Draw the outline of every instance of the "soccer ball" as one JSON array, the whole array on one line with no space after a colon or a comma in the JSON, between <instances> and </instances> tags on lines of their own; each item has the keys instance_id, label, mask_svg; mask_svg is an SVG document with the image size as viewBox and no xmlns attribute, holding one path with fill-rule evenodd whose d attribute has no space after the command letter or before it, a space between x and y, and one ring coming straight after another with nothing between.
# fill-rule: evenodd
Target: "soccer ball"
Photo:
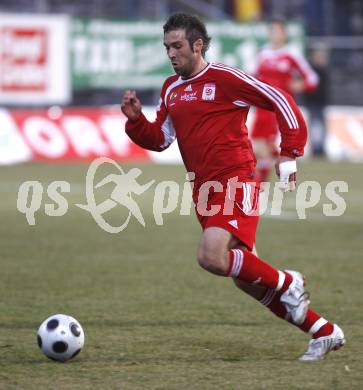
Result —
<instances>
[{"instance_id":1,"label":"soccer ball","mask_svg":"<svg viewBox=\"0 0 363 390\"><path fill-rule=\"evenodd\" d=\"M84 332L79 322L71 316L60 314L56 314L46 319L40 326L37 333L37 338L39 347L44 354L49 358L58 361L64 362L73 358L80 352L84 345Z\"/></svg>"}]
</instances>

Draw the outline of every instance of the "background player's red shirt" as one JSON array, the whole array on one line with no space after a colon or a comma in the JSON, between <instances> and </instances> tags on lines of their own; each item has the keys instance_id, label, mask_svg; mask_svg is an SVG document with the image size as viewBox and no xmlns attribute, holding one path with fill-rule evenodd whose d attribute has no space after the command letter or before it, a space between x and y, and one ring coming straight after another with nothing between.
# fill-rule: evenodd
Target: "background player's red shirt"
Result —
<instances>
[{"instance_id":1,"label":"background player's red shirt","mask_svg":"<svg viewBox=\"0 0 363 390\"><path fill-rule=\"evenodd\" d=\"M260 80L279 88L293 95L293 91L291 89L291 81L298 76L304 80L304 92L312 92L318 85L319 81L319 77L307 61L303 57L294 54L286 47L278 49L273 49L267 47L261 50L257 58L257 68L254 75Z\"/></svg>"},{"instance_id":2,"label":"background player's red shirt","mask_svg":"<svg viewBox=\"0 0 363 390\"><path fill-rule=\"evenodd\" d=\"M146 149L161 151L169 146L176 137L187 171L195 173L195 191L204 182L210 180L219 180L234 173L244 180L252 180L255 160L245 124L250 105L259 107L275 112L281 133L281 154L294 157L302 155L307 137L306 125L301 112L292 98L284 92L261 82L237 69L220 64L211 63L196 75L186 80L176 75L168 78L163 86L156 120L151 123L142 115L135 121L128 120L126 124L126 132L135 143Z\"/></svg>"}]
</instances>

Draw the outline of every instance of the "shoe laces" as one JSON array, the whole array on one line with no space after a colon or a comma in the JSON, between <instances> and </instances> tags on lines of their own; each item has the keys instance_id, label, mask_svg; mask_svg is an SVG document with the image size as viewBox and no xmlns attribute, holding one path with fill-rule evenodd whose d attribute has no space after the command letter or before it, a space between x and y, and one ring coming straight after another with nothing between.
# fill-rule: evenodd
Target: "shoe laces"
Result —
<instances>
[{"instance_id":1,"label":"shoe laces","mask_svg":"<svg viewBox=\"0 0 363 390\"><path fill-rule=\"evenodd\" d=\"M295 294L294 291L290 291L288 294L288 296L292 298L292 300L287 300L285 301L289 306L294 307L294 308L299 306L301 302L309 299L310 297L310 293L306 291L305 291L299 295Z\"/></svg>"}]
</instances>

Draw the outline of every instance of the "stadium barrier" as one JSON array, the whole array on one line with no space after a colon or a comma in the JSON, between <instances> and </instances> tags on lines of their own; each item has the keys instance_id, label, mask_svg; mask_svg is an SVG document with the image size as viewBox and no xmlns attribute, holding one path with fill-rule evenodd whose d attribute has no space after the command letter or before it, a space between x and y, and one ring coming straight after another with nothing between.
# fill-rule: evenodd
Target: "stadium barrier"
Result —
<instances>
[{"instance_id":1,"label":"stadium barrier","mask_svg":"<svg viewBox=\"0 0 363 390\"><path fill-rule=\"evenodd\" d=\"M158 163L182 163L176 141L169 149L161 153L147 151L133 144L123 130L127 119L121 114L118 106L101 108L61 108L57 105L47 109L32 110L20 109L0 109L0 165L4 165L32 161L56 162L89 161L100 156L106 156L116 160L150 161ZM326 111L327 135L325 142L325 148L328 157L333 160L339 160L344 159L356 161L363 161L363 109L348 107L328 107ZM144 107L144 113L151 120L155 117L156 107ZM250 120L254 120L252 114Z\"/></svg>"}]
</instances>

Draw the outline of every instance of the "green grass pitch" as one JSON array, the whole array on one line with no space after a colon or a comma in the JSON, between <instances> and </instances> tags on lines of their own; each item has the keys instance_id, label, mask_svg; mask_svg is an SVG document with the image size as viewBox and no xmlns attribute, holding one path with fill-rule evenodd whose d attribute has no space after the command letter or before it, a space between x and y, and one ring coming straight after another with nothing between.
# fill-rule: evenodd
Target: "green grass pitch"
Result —
<instances>
[{"instance_id":1,"label":"green grass pitch","mask_svg":"<svg viewBox=\"0 0 363 390\"><path fill-rule=\"evenodd\" d=\"M136 197L146 221L145 229L133 218L126 230L110 235L99 228L89 213L76 207L75 203L85 203L84 187L87 164L63 164L55 165L31 164L0 168L0 389L327 389L361 389L363 380L362 350L363 344L362 276L363 272L363 199L362 164L305 161L300 164L299 180L316 180L324 187L330 180L343 180L349 183L349 192L342 194L348 207L342 217L323 217L321 204L329 202L324 195L319 205L307 211L307 220L292 218L294 195L290 193L283 203L288 219L261 217L257 241L258 254L276 267L301 270L306 276L313 307L327 318L337 322L345 332L348 344L341 350L330 354L326 360L318 363L300 363L295 359L306 349L309 337L293 327L274 317L270 312L235 288L230 280L211 275L199 268L195 259L196 248L201 231L194 215L180 217L179 210L166 216L164 226L156 226L152 212L153 191ZM85 348L74 360L64 364L50 361L40 353L36 341L36 329L45 318L54 313L70 314L82 323L86 336ZM18 186L26 180L38 180L46 186L55 179L71 182L71 192L64 195L69 205L68 213L61 217L45 216L43 205L51 200L44 193L41 209L35 214L36 226L29 226L24 215L16 210ZM122 164L125 171L137 165L143 172L138 182L170 180L184 181L183 167ZM107 220L117 225L124 217L123 206L117 206L106 214ZM100 197L108 195L106 187Z\"/></svg>"}]
</instances>

